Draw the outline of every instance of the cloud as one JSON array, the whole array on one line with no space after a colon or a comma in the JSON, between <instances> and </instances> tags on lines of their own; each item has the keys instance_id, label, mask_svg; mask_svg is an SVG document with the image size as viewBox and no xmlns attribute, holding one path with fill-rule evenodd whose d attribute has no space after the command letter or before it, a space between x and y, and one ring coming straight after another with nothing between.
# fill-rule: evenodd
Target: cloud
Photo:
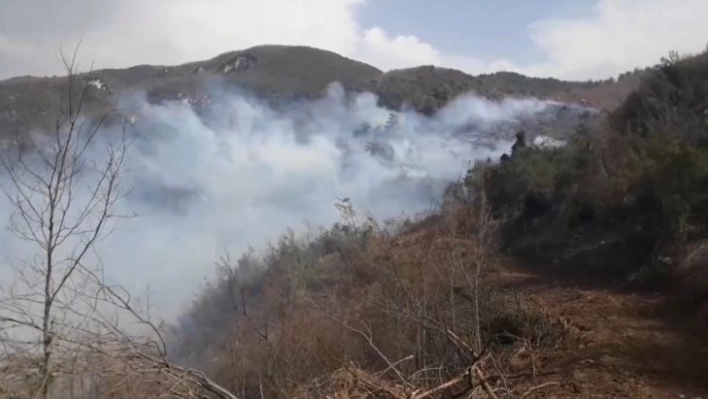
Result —
<instances>
[{"instance_id":1,"label":"cloud","mask_svg":"<svg viewBox=\"0 0 708 399\"><path fill-rule=\"evenodd\" d=\"M157 0L146 2L135 0L114 0L103 2L90 2L86 0L72 0L62 3L52 0L43 8L44 0L28 0L14 3L0 19L0 57L6 61L0 68L0 77L29 74L46 75L63 73L58 57L60 45L67 51L82 39L80 68L85 69L92 63L98 68L126 67L141 64L159 64L168 65L211 58L221 53L263 44L307 45L334 51L372 64L383 69L401 68L426 64L459 66L467 70L484 68L484 64L470 57L447 56L413 35L390 36L380 27L360 27L355 18L356 8L366 5L364 0L303 0L297 1L277 0L249 1L227 0L203 0L197 8L190 0ZM29 19L40 29L27 29Z\"/></svg>"},{"instance_id":2,"label":"cloud","mask_svg":"<svg viewBox=\"0 0 708 399\"><path fill-rule=\"evenodd\" d=\"M708 2L701 0L599 0L593 10L592 15L583 18L546 20L531 24L530 29L535 43L548 58L545 62L525 67L520 69L535 75L551 75L573 79L604 78L640 66L652 65L671 50L687 53L694 53L704 49L708 40L708 26L702 17L708 14Z\"/></svg>"},{"instance_id":3,"label":"cloud","mask_svg":"<svg viewBox=\"0 0 708 399\"><path fill-rule=\"evenodd\" d=\"M353 17L353 7L362 4L362 0L303 0L299 1L273 0L254 1L210 0L200 1L198 7L190 0L158 0L147 2L136 0L113 0L102 2L82 0L69 0L63 3L53 0L29 0L21 2L12 2L0 18L0 49L0 59L11 61L12 67L0 67L0 76L30 73L35 74L60 73L61 65L56 57L60 45L71 47L83 36L82 51L85 68L89 60L93 60L98 68L125 67L143 63L172 64L210 58L220 53L262 44L304 44L349 53L355 51L359 32ZM17 43L22 43L22 48L35 50L36 54L33 58L18 57ZM30 23L34 30L27 29Z\"/></svg>"},{"instance_id":4,"label":"cloud","mask_svg":"<svg viewBox=\"0 0 708 399\"><path fill-rule=\"evenodd\" d=\"M359 50L363 59L378 60L377 66L385 70L408 67L415 65L434 64L442 61L441 54L431 45L421 41L416 37L412 35L405 36L401 35L396 37L390 38L384 30L380 28L373 28L363 32L362 44Z\"/></svg>"},{"instance_id":5,"label":"cloud","mask_svg":"<svg viewBox=\"0 0 708 399\"><path fill-rule=\"evenodd\" d=\"M652 64L672 49L685 52L693 52L703 49L708 32L708 26L701 17L708 12L708 3L702 0L598 0L590 15L579 18L561 18L537 21L529 25L529 34L545 58L528 65L515 64L510 59L482 60L466 54L444 53L414 34L391 36L381 27L362 27L356 22L356 7L373 6L377 0L264 0L260 1L204 0L197 7L190 0L113 0L102 2L83 0L26 0L22 2L11 2L0 19L0 77L23 74L50 74L62 72L57 57L59 44L71 47L83 36L84 67L92 59L98 68L131 66L137 64L173 64L210 58L220 53L262 44L298 44L323 48L388 69L430 64L461 69L471 73L512 70L536 76L553 76L572 79L605 78L635 67Z\"/></svg>"},{"instance_id":6,"label":"cloud","mask_svg":"<svg viewBox=\"0 0 708 399\"><path fill-rule=\"evenodd\" d=\"M519 72L530 76L551 77L575 80L604 79L632 69L655 64L672 49L682 53L694 53L704 50L708 41L708 27L702 15L708 15L708 2L701 0L598 0L590 15L577 18L560 18L537 21L529 25L529 36L545 58L530 64L518 64L508 59L482 60L462 54L442 53L429 44L412 35L406 36L388 37L382 29L374 28L366 32L364 48L368 60L379 60L382 65L392 64L394 68L424 64L433 64L460 69L475 74L504 70Z\"/></svg>"}]
</instances>

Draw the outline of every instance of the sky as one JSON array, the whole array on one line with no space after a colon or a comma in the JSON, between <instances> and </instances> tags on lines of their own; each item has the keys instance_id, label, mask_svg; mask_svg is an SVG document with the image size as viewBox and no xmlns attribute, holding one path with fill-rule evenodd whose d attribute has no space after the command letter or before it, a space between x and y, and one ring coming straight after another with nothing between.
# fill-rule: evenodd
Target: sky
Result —
<instances>
[{"instance_id":1,"label":"sky","mask_svg":"<svg viewBox=\"0 0 708 399\"><path fill-rule=\"evenodd\" d=\"M97 68L127 67L138 64L173 64L210 58L221 53L261 44L297 44L324 48L371 64L385 70L429 64L460 69L472 74L508 70L533 75L578 80L606 78L634 68L653 64L671 50L688 53L702 51L708 42L708 26L703 19L708 13L708 1L700 0L435 0L199 0L0 0L0 78L22 75L49 75L61 73L60 49L72 49L82 37L82 65Z\"/></svg>"}]
</instances>

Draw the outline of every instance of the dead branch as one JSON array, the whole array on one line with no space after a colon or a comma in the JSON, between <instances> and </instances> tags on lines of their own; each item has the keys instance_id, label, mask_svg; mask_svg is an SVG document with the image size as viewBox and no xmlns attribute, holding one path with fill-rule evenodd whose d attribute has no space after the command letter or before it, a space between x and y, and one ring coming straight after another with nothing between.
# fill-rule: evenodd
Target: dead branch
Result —
<instances>
[{"instance_id":1,"label":"dead branch","mask_svg":"<svg viewBox=\"0 0 708 399\"><path fill-rule=\"evenodd\" d=\"M530 388L521 395L522 399L530 395L534 392L538 390L552 386L556 386L560 385L560 383L553 381L551 382L547 382Z\"/></svg>"},{"instance_id":2,"label":"dead branch","mask_svg":"<svg viewBox=\"0 0 708 399\"><path fill-rule=\"evenodd\" d=\"M374 351L378 354L380 358L386 362L388 366L387 370L393 370L402 383L409 384L408 380L403 375L397 368L395 364L391 362L388 358L376 345L373 340L373 335L370 326L363 322L366 331L356 328L322 310L310 297L306 298L311 304L313 308L329 319L337 323L346 329L357 334L363 338Z\"/></svg>"}]
</instances>

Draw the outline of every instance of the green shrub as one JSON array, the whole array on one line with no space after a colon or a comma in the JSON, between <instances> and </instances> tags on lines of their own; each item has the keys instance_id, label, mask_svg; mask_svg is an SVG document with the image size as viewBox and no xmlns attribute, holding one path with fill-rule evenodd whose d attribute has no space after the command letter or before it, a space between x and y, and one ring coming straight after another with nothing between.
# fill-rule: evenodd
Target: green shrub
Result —
<instances>
[{"instance_id":1,"label":"green shrub","mask_svg":"<svg viewBox=\"0 0 708 399\"><path fill-rule=\"evenodd\" d=\"M473 190L485 190L495 217L504 221L503 235L506 249L526 249L533 247L536 253L545 248L546 261L556 262L563 258L577 268L595 268L598 275L646 280L672 273L669 266L656 260L691 240L703 238L708 234L708 137L706 114L708 107L708 54L684 60L674 54L660 65L645 73L639 90L615 113L610 116L608 125L577 132L569 144L561 148L550 149L528 148L517 152L507 160L498 164L480 164L468 174L466 184Z\"/></svg>"}]
</instances>

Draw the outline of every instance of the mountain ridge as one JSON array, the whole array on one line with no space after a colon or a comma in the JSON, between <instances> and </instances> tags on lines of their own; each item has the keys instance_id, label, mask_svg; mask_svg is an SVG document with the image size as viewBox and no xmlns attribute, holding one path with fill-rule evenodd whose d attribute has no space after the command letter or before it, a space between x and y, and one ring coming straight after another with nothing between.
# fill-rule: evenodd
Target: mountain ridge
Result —
<instances>
[{"instance_id":1,"label":"mountain ridge","mask_svg":"<svg viewBox=\"0 0 708 399\"><path fill-rule=\"evenodd\" d=\"M76 74L76 78L85 86L90 86L91 101L87 105L87 113L106 111L116 94L132 90L144 90L150 102L181 100L196 104L205 101L205 84L215 79L225 87L238 88L269 100L287 100L301 98L320 98L330 83L339 82L347 92L372 92L378 96L380 105L398 111L406 104L420 113L431 115L458 96L472 92L488 98L499 99L507 96L522 97L534 97L569 103L580 103L598 108L613 109L637 86L638 80L619 85L613 81L593 82L572 82L549 78L534 78L511 72L502 72L473 76L459 70L428 65L385 72L375 67L330 51L306 46L262 45L241 50L226 52L204 61L195 61L173 66L143 64L121 69L104 69ZM0 134L52 127L53 113L65 87L66 77L45 77L21 76L0 81ZM603 91L614 90L611 96L602 96Z\"/></svg>"}]
</instances>

